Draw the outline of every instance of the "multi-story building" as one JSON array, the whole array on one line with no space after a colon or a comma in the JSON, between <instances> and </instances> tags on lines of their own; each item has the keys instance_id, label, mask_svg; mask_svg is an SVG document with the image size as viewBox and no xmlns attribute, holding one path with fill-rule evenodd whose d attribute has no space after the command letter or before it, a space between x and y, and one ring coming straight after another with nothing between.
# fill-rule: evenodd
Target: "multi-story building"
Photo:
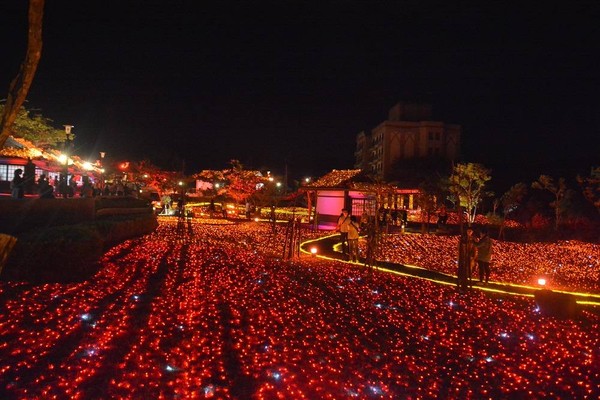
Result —
<instances>
[{"instance_id":1,"label":"multi-story building","mask_svg":"<svg viewBox=\"0 0 600 400\"><path fill-rule=\"evenodd\" d=\"M372 129L371 133L361 132L356 137L355 168L359 168L379 179L388 180L395 164L401 160L434 158L452 161L458 157L460 149L461 126L432 120L431 105L426 104L404 103L400 102L390 109L388 119Z\"/></svg>"}]
</instances>

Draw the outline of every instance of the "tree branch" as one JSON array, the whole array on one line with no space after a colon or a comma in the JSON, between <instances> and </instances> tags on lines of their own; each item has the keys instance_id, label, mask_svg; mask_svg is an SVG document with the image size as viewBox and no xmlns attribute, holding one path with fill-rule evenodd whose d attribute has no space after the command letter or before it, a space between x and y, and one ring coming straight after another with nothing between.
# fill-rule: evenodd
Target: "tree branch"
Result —
<instances>
[{"instance_id":1,"label":"tree branch","mask_svg":"<svg viewBox=\"0 0 600 400\"><path fill-rule=\"evenodd\" d=\"M42 25L44 4L45 0L29 0L28 19L28 43L26 56L16 76L12 81L10 85L3 113L0 119L0 148L3 147L10 133L10 130L17 116L20 109L26 98L34 77L41 57L42 47Z\"/></svg>"}]
</instances>

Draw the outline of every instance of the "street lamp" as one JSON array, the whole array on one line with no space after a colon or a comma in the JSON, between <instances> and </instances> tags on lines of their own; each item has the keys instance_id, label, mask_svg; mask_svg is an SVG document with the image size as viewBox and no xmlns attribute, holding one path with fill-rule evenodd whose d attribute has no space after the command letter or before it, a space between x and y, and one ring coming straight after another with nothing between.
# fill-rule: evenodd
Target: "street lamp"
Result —
<instances>
[{"instance_id":1,"label":"street lamp","mask_svg":"<svg viewBox=\"0 0 600 400\"><path fill-rule=\"evenodd\" d=\"M106 154L106 152L99 152L100 158L100 166L99 164L100 170L100 184L101 196L104 192L105 183L104 178L104 161L103 161Z\"/></svg>"},{"instance_id":2,"label":"street lamp","mask_svg":"<svg viewBox=\"0 0 600 400\"><path fill-rule=\"evenodd\" d=\"M68 194L68 171L69 159L72 141L72 133L71 131L74 126L70 125L64 125L65 131L66 136L63 145L63 153L65 157L63 175L60 180L59 187L59 191L62 196L66 198Z\"/></svg>"}]
</instances>

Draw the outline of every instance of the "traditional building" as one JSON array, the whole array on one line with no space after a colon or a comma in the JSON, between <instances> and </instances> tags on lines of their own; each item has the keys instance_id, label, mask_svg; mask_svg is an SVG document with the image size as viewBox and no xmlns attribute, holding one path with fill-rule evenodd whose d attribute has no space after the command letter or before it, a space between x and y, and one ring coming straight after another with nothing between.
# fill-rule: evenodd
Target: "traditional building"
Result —
<instances>
[{"instance_id":1,"label":"traditional building","mask_svg":"<svg viewBox=\"0 0 600 400\"><path fill-rule=\"evenodd\" d=\"M101 175L101 170L100 166L83 161L80 157L73 155L67 157L57 150L49 149L45 150L36 147L25 139L9 136L4 146L0 151L0 194L8 195L10 192L10 182L13 178L15 169L21 169L25 171L24 178L29 174L30 178L29 182L32 184L38 180L41 174L45 174L49 179L51 183L58 179L60 175L67 171L69 175L78 177L77 181L81 180L82 175L89 176L92 180ZM33 187L26 188L26 194L33 194Z\"/></svg>"},{"instance_id":2,"label":"traditional building","mask_svg":"<svg viewBox=\"0 0 600 400\"><path fill-rule=\"evenodd\" d=\"M344 170L334 170L315 181L304 186L300 189L307 193L309 213L315 225L321 229L334 228L342 209L347 208L353 216L360 218L364 215L374 215L378 208L405 210L411 210L416 208L416 197L419 193L418 189L401 189L391 185L374 182L370 176L360 169Z\"/></svg>"},{"instance_id":3,"label":"traditional building","mask_svg":"<svg viewBox=\"0 0 600 400\"><path fill-rule=\"evenodd\" d=\"M388 119L372 129L371 133L361 132L356 136L355 168L360 169L379 179L386 181L390 178L394 164L402 160L435 158L453 161L459 156L460 146L461 126L432 120L431 106L427 104L399 103L390 108Z\"/></svg>"}]
</instances>

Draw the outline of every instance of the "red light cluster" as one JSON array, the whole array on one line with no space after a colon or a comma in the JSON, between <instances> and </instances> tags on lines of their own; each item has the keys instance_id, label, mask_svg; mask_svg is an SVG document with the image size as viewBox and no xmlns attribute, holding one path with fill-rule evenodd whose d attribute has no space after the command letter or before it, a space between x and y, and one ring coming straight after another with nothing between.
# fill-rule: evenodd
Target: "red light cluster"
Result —
<instances>
[{"instance_id":1,"label":"red light cluster","mask_svg":"<svg viewBox=\"0 0 600 400\"><path fill-rule=\"evenodd\" d=\"M545 276L553 289L576 290L600 294L600 245L571 240L554 243L518 243L493 240L492 273L491 280L530 285L535 285L539 276ZM391 262L414 265L450 274L456 274L457 264L458 236L419 235L409 234L407 235L392 235L386 236L379 258ZM365 243L362 243L363 251L366 251Z\"/></svg>"},{"instance_id":2,"label":"red light cluster","mask_svg":"<svg viewBox=\"0 0 600 400\"><path fill-rule=\"evenodd\" d=\"M307 256L290 262L265 254L283 244L283 232L271 233L271 226L252 223L230 226L162 221L156 233L121 244L105 254L99 274L86 283L34 286L17 283L2 283L0 293L5 312L0 315L0 392L9 398L30 399L141 398L174 399L218 398L297 399L381 398L593 398L600 395L600 317L585 311L579 321L559 320L537 314L532 299L492 299L480 293L458 294L453 288L378 272L369 273L348 265Z\"/></svg>"}]
</instances>

